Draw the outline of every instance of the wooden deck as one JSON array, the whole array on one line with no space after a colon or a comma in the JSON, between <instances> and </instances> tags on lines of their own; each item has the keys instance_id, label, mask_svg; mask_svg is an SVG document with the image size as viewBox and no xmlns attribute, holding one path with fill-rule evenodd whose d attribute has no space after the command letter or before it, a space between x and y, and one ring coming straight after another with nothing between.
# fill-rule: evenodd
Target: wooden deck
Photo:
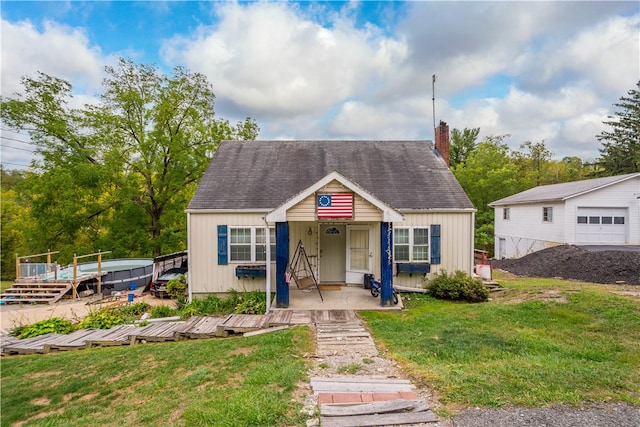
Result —
<instances>
[{"instance_id":1,"label":"wooden deck","mask_svg":"<svg viewBox=\"0 0 640 427\"><path fill-rule=\"evenodd\" d=\"M0 300L4 304L39 303L53 304L62 298L73 286L71 282L67 281L58 281L42 282L30 281L28 282L17 282L0 294Z\"/></svg>"}]
</instances>

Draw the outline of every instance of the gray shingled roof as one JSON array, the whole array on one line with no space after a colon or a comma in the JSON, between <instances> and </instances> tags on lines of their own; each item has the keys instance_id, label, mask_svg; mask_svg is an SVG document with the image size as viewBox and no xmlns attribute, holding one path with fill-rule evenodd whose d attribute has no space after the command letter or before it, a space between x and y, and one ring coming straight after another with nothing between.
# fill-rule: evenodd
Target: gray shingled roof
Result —
<instances>
[{"instance_id":1,"label":"gray shingled roof","mask_svg":"<svg viewBox=\"0 0 640 427\"><path fill-rule=\"evenodd\" d=\"M562 201L580 194L592 191L636 176L640 176L640 173L633 173L622 175L556 184L536 187L490 203L490 206L496 206L531 203L543 202Z\"/></svg>"},{"instance_id":2,"label":"gray shingled roof","mask_svg":"<svg viewBox=\"0 0 640 427\"><path fill-rule=\"evenodd\" d=\"M409 209L468 209L474 206L442 159L434 153L433 143L426 141L224 141L219 146L188 207L189 210L215 209L274 209L333 171L338 172L396 210Z\"/></svg>"}]
</instances>

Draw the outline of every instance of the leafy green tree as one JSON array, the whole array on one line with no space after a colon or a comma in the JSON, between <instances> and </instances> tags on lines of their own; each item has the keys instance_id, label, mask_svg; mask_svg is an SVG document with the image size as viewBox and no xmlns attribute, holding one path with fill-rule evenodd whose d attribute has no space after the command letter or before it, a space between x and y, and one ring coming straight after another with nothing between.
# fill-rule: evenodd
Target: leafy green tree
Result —
<instances>
[{"instance_id":1,"label":"leafy green tree","mask_svg":"<svg viewBox=\"0 0 640 427\"><path fill-rule=\"evenodd\" d=\"M522 151L513 152L512 158L514 163L519 169L521 179L526 187L533 187L552 183L550 176L550 169L552 152L546 148L545 141L535 143L527 141L519 146Z\"/></svg>"},{"instance_id":2,"label":"leafy green tree","mask_svg":"<svg viewBox=\"0 0 640 427\"><path fill-rule=\"evenodd\" d=\"M42 157L42 161L34 161L26 190L32 221L38 226L29 232L34 249L41 252L44 247L60 250L62 255L70 251L93 252L98 249L114 251L114 256L153 255L186 247L186 218L184 210L220 141L224 139L254 139L259 129L250 117L235 125L215 117L213 88L204 75L176 67L171 76L164 75L154 66L136 64L129 60L120 59L115 67L106 67L107 76L103 83L103 91L97 104L72 108L72 86L66 81L39 72L35 78L23 77L24 95L2 100L1 118L6 125L17 130L27 130Z\"/></svg>"},{"instance_id":3,"label":"leafy green tree","mask_svg":"<svg viewBox=\"0 0 640 427\"><path fill-rule=\"evenodd\" d=\"M545 179L550 183L560 183L586 179L588 179L593 170L592 166L582 161L581 158L574 156L567 156L558 161L559 160L552 160L549 165L548 170L549 176Z\"/></svg>"},{"instance_id":4,"label":"leafy green tree","mask_svg":"<svg viewBox=\"0 0 640 427\"><path fill-rule=\"evenodd\" d=\"M450 157L450 165L452 168L465 161L469 155L474 149L476 145L476 141L480 132L480 128L476 128L470 129L466 128L463 130L453 129L451 132Z\"/></svg>"},{"instance_id":5,"label":"leafy green tree","mask_svg":"<svg viewBox=\"0 0 640 427\"><path fill-rule=\"evenodd\" d=\"M604 131L596 137L602 144L600 151L601 155L597 162L600 167L598 174L602 176L610 176L629 173L640 172L640 81L635 85L639 88L628 91L628 97L621 97L619 103L613 104L620 109L614 116L609 116L610 121L602 122L611 127L611 131Z\"/></svg>"},{"instance_id":6,"label":"leafy green tree","mask_svg":"<svg viewBox=\"0 0 640 427\"><path fill-rule=\"evenodd\" d=\"M1 263L0 265L2 280L13 280L15 277L15 255L23 250L25 243L24 228L25 224L24 222L26 210L20 202L16 188L23 180L23 174L17 170L10 171L6 171L0 166L1 193L0 214L0 259Z\"/></svg>"},{"instance_id":7,"label":"leafy green tree","mask_svg":"<svg viewBox=\"0 0 640 427\"><path fill-rule=\"evenodd\" d=\"M484 141L479 143L469 155L465 162L457 165L452 171L471 200L477 210L476 217L476 229L475 233L476 247L493 253L494 231L494 209L488 206L490 203L523 190L519 177L518 169L511 159L511 154L507 145L503 142L509 135L488 136Z\"/></svg>"}]
</instances>

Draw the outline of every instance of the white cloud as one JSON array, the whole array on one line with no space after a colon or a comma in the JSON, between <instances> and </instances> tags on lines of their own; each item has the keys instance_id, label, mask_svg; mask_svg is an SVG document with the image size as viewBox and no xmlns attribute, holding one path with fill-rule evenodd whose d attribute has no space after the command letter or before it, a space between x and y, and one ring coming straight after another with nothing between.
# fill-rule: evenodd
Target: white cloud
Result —
<instances>
[{"instance_id":1,"label":"white cloud","mask_svg":"<svg viewBox=\"0 0 640 427\"><path fill-rule=\"evenodd\" d=\"M337 18L330 28L324 27L307 18L294 7L284 3L253 3L248 5L230 4L219 5L220 22L214 27L202 26L196 34L189 38L175 38L165 43L164 54L166 61L184 63L190 68L205 73L213 83L218 94L230 99L243 109L268 117L281 117L322 112L345 99L366 91L372 79L383 79L391 75L406 56L406 46L401 42L383 37L375 31L354 28L350 21Z\"/></svg>"},{"instance_id":2,"label":"white cloud","mask_svg":"<svg viewBox=\"0 0 640 427\"><path fill-rule=\"evenodd\" d=\"M20 82L21 76L35 76L38 71L70 81L75 87L90 92L99 87L103 76L102 72L106 59L101 53L100 48L96 46L91 46L85 31L79 28L72 28L50 21L45 21L41 32L29 21L24 21L12 23L3 19L1 23L2 48L1 57L1 83L3 96L11 96L21 89Z\"/></svg>"},{"instance_id":3,"label":"white cloud","mask_svg":"<svg viewBox=\"0 0 640 427\"><path fill-rule=\"evenodd\" d=\"M522 142L547 140L547 145L559 158L570 154L595 159L600 144L595 137L604 127L602 122L614 109L613 104L640 80L640 53L638 49L640 14L626 2L412 2L390 9L366 22L363 3L352 1L339 8L316 3L256 2L244 3L213 2L198 6L197 22L202 23L193 33L169 34L160 53L169 65L181 65L207 75L217 96L217 114L232 121L249 115L256 119L261 129L261 138L320 139L324 138L413 139L433 138L431 76L436 73L436 121L443 120L456 129L481 127L481 136L511 134L508 143L516 150ZM39 70L71 81L76 87L97 88L102 78L102 67L111 60L87 36L96 32L46 21L41 31L28 21L12 23L2 20L2 95L17 90L19 77ZM138 49L133 39L125 48ZM137 62L157 62L140 57Z\"/></svg>"}]
</instances>

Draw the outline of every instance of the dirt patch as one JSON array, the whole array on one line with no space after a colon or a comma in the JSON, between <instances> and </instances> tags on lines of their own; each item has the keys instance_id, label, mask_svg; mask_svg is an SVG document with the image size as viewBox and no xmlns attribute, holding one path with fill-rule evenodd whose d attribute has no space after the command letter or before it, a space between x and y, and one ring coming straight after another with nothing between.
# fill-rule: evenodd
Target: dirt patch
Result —
<instances>
[{"instance_id":1,"label":"dirt patch","mask_svg":"<svg viewBox=\"0 0 640 427\"><path fill-rule=\"evenodd\" d=\"M247 355L251 353L255 350L256 350L257 346L254 346L250 347L241 347L237 348L229 353L231 355Z\"/></svg>"},{"instance_id":2,"label":"dirt patch","mask_svg":"<svg viewBox=\"0 0 640 427\"><path fill-rule=\"evenodd\" d=\"M84 402L93 400L99 396L99 393L97 393L93 392L95 393L86 394L80 397L79 400Z\"/></svg>"},{"instance_id":3,"label":"dirt patch","mask_svg":"<svg viewBox=\"0 0 640 427\"><path fill-rule=\"evenodd\" d=\"M565 294L559 291L551 290L541 290L543 291L530 292L511 297L506 296L500 299L499 301L505 304L517 304L529 301L555 302L558 303L567 303L568 300Z\"/></svg>"},{"instance_id":4,"label":"dirt patch","mask_svg":"<svg viewBox=\"0 0 640 427\"><path fill-rule=\"evenodd\" d=\"M36 406L47 406L50 404L50 400L47 398L36 398L31 401L31 405L32 404Z\"/></svg>"},{"instance_id":5,"label":"dirt patch","mask_svg":"<svg viewBox=\"0 0 640 427\"><path fill-rule=\"evenodd\" d=\"M493 267L499 269L507 271L518 276L558 278L595 283L612 284L619 282L625 282L632 285L640 285L640 252L613 250L592 252L570 245L563 245L538 251L518 259L493 260Z\"/></svg>"}]
</instances>

